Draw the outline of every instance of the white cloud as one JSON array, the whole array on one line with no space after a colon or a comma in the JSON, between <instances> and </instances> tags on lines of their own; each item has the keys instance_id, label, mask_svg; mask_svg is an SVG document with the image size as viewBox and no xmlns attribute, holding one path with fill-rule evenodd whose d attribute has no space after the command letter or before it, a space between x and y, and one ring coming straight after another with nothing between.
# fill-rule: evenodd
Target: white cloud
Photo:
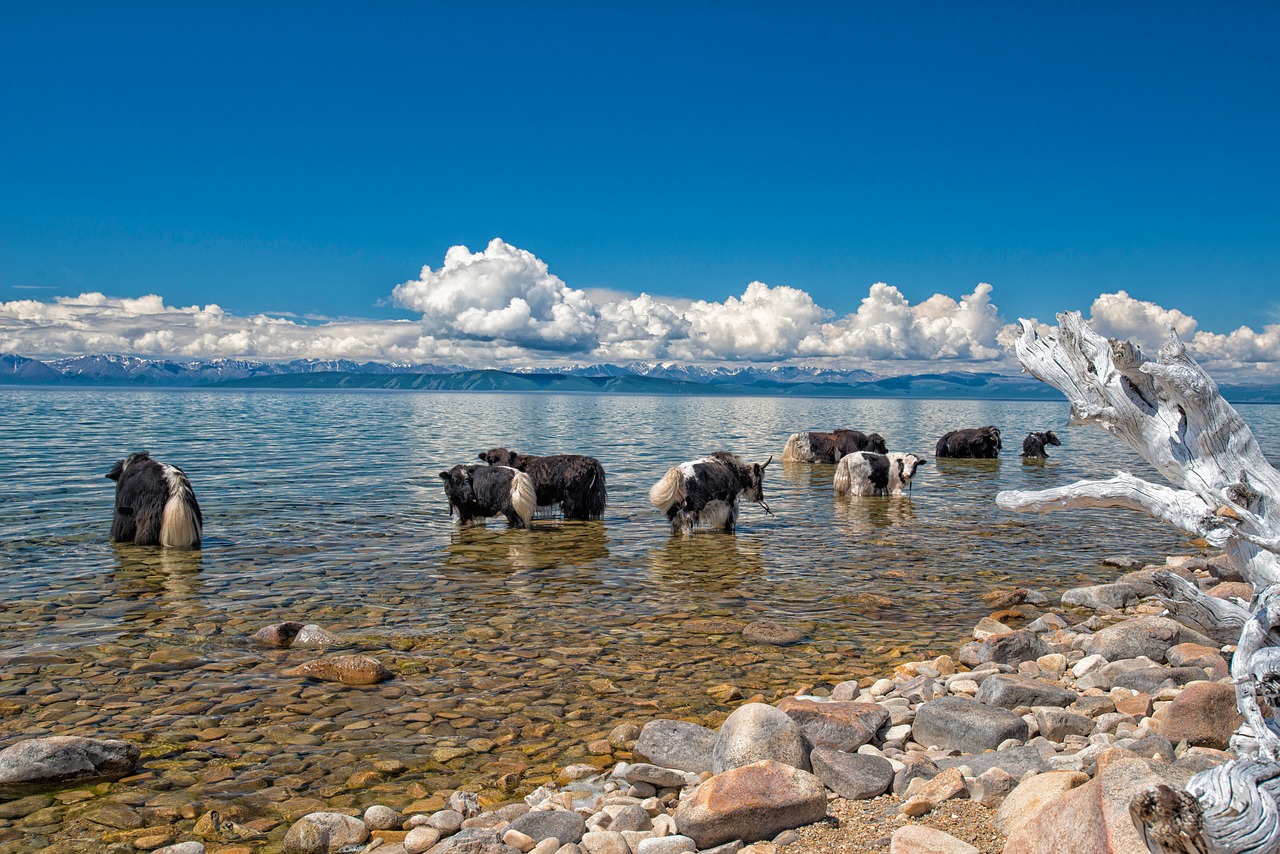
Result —
<instances>
[{"instance_id":1,"label":"white cloud","mask_svg":"<svg viewBox=\"0 0 1280 854\"><path fill-rule=\"evenodd\" d=\"M450 248L439 271L424 265L419 278L397 286L392 293L396 304L422 313L423 328L446 336L506 342L539 349L574 351L594 346L598 312L583 291L569 288L562 280L550 273L546 264L531 253L494 238L482 253L473 253L463 245Z\"/></svg>"},{"instance_id":2,"label":"white cloud","mask_svg":"<svg viewBox=\"0 0 1280 854\"><path fill-rule=\"evenodd\" d=\"M692 363L781 362L863 368L890 374L939 368L1017 371L1008 351L1018 327L1005 324L992 300L993 287L983 283L958 299L940 293L913 305L896 287L874 283L855 312L839 318L799 288L751 282L740 295L714 301L571 288L533 254L495 239L481 253L453 246L439 271L425 266L419 278L395 287L393 301L422 314L418 320L334 320L307 323L277 315L231 316L216 304L181 307L167 305L158 294L123 299L94 292L47 301L26 299L0 304L0 351L38 357L106 353L175 358L334 359L453 363L479 367L581 361L670 361ZM1100 295L1093 304L1091 323L1106 336L1135 339L1154 351L1173 324L1196 356L1216 375L1280 374L1280 325L1215 334L1198 329L1193 317L1118 293Z\"/></svg>"}]
</instances>

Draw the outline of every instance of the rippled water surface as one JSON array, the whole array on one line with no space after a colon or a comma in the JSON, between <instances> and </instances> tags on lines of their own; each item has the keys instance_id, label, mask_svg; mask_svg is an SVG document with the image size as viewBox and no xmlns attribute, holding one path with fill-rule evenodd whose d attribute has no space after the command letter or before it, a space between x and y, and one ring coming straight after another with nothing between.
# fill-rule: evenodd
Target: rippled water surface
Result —
<instances>
[{"instance_id":1,"label":"rippled water surface","mask_svg":"<svg viewBox=\"0 0 1280 854\"><path fill-rule=\"evenodd\" d=\"M24 734L65 733L130 737L144 744L154 776L131 785L207 804L233 802L260 816L301 795L360 806L351 777L364 769L397 793L417 781L416 798L465 783L507 793L540 782L557 763L592 758L584 746L619 722L673 715L715 723L732 708L707 691L719 685L766 696L876 672L896 656L954 650L986 609L977 597L993 588L1036 586L1050 593L1113 574L1098 561L1120 553L1155 560L1190 547L1179 533L1136 514L1090 510L1025 517L996 509L996 491L1052 487L1122 469L1155 478L1144 463L1096 429L1067 427L1066 403L476 394L67 391L0 390L0 458L7 476L0 517L0 654L10 663L0 675L0 745ZM530 453L579 452L597 456L608 472L609 506L603 523L537 522L531 531L509 531L499 522L461 531L450 517L437 473L497 444ZM143 449L188 471L207 519L203 552L184 554L107 543L114 484L104 477L115 458ZM765 495L776 516L745 505L738 534L673 539L645 493L668 466L720 448L760 462L772 454ZM908 498L839 500L831 489L832 467L778 462L788 433L840 426L880 431L893 449L930 456ZM344 651L376 655L398 675L385 685L363 688L301 682L283 672L316 652L263 650L248 639L262 625L283 620L320 623L347 641ZM932 460L933 443L946 429L989 424L1002 427L1007 447L999 461ZM726 622L764 618L802 630L807 641L789 647L753 646ZM1240 407L1272 460L1280 449L1278 407ZM1064 442L1043 465L1021 463L1020 439L1032 430L1056 429Z\"/></svg>"}]
</instances>

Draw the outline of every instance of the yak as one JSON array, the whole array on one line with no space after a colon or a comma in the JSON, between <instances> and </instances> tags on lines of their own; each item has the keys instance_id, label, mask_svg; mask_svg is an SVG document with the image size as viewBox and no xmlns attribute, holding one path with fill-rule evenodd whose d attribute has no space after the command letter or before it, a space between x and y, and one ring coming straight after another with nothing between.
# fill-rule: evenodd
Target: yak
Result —
<instances>
[{"instance_id":1,"label":"yak","mask_svg":"<svg viewBox=\"0 0 1280 854\"><path fill-rule=\"evenodd\" d=\"M978 428L971 428L952 431L943 435L936 444L935 453L936 457L965 458L997 458L1002 447L1000 431L995 425Z\"/></svg>"},{"instance_id":2,"label":"yak","mask_svg":"<svg viewBox=\"0 0 1280 854\"><path fill-rule=\"evenodd\" d=\"M604 468L598 460L589 456L570 454L539 456L520 454L505 448L494 448L480 454L478 458L490 465L509 466L527 474L534 483L537 508L558 508L565 519L597 520L602 518L607 498L607 494Z\"/></svg>"},{"instance_id":3,"label":"yak","mask_svg":"<svg viewBox=\"0 0 1280 854\"><path fill-rule=\"evenodd\" d=\"M836 463L843 457L858 451L870 451L882 454L887 453L887 447L882 436L877 433L866 434L857 430L837 429L831 432L806 432L791 434L783 448L782 461L787 462Z\"/></svg>"},{"instance_id":4,"label":"yak","mask_svg":"<svg viewBox=\"0 0 1280 854\"><path fill-rule=\"evenodd\" d=\"M488 466L471 465L459 465L439 473L450 505L450 514L457 513L460 524L471 525L478 519L503 515L511 528L526 528L534 514L536 503L536 492L529 476L511 467L498 465Z\"/></svg>"},{"instance_id":5,"label":"yak","mask_svg":"<svg viewBox=\"0 0 1280 854\"><path fill-rule=\"evenodd\" d=\"M716 451L704 459L686 462L672 468L650 489L649 498L652 504L665 513L671 524L672 534L691 534L695 528L703 526L731 533L736 529L740 497L759 503L768 514L773 514L764 500L762 486L764 471L772 460L772 456L762 464L749 464L730 452Z\"/></svg>"},{"instance_id":6,"label":"yak","mask_svg":"<svg viewBox=\"0 0 1280 854\"><path fill-rule=\"evenodd\" d=\"M1033 432L1029 433L1023 442L1022 457L1030 459L1047 459L1046 445L1060 446L1060 440L1053 431Z\"/></svg>"},{"instance_id":7,"label":"yak","mask_svg":"<svg viewBox=\"0 0 1280 854\"><path fill-rule=\"evenodd\" d=\"M836 495L851 495L864 496L896 494L911 486L912 479L918 467L927 462L913 454L896 453L884 454L869 452L856 452L841 459L837 466L833 481Z\"/></svg>"},{"instance_id":8,"label":"yak","mask_svg":"<svg viewBox=\"0 0 1280 854\"><path fill-rule=\"evenodd\" d=\"M201 545L203 516L190 481L181 468L153 460L147 452L139 452L117 461L106 477L116 482L113 520L109 538L114 542L126 542L140 545L198 549Z\"/></svg>"}]
</instances>

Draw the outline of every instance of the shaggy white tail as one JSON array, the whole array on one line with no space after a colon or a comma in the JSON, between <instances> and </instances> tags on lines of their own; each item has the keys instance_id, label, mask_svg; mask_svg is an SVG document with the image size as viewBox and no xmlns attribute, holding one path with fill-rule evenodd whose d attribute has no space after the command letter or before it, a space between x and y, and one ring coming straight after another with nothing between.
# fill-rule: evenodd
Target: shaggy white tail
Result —
<instances>
[{"instance_id":1,"label":"shaggy white tail","mask_svg":"<svg viewBox=\"0 0 1280 854\"><path fill-rule=\"evenodd\" d=\"M181 469L165 464L161 464L170 495L164 507L160 532L160 545L164 547L181 548L194 548L199 547L202 535L202 526L192 507L192 490L189 481Z\"/></svg>"},{"instance_id":2,"label":"shaggy white tail","mask_svg":"<svg viewBox=\"0 0 1280 854\"><path fill-rule=\"evenodd\" d=\"M652 504L664 513L677 504L683 502L685 498L684 479L681 467L673 467L656 483L652 486L649 492L649 499Z\"/></svg>"},{"instance_id":3,"label":"shaggy white tail","mask_svg":"<svg viewBox=\"0 0 1280 854\"><path fill-rule=\"evenodd\" d=\"M833 479L833 486L836 495L849 495L852 489L852 482L850 464L854 457L848 456L839 461L836 468Z\"/></svg>"},{"instance_id":4,"label":"shaggy white tail","mask_svg":"<svg viewBox=\"0 0 1280 854\"><path fill-rule=\"evenodd\" d=\"M526 473L514 471L511 487L511 506L527 528L534 515L536 508L536 491L533 481Z\"/></svg>"},{"instance_id":5,"label":"shaggy white tail","mask_svg":"<svg viewBox=\"0 0 1280 854\"><path fill-rule=\"evenodd\" d=\"M794 433L787 440L782 453L781 461L795 461L806 462L810 460L812 454L808 433Z\"/></svg>"}]
</instances>

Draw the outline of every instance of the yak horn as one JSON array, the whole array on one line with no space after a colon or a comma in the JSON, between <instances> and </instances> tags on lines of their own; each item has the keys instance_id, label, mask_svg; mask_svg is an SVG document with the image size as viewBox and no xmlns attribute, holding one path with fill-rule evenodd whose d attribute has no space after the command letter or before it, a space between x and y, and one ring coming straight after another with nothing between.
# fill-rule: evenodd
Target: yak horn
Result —
<instances>
[{"instance_id":1,"label":"yak horn","mask_svg":"<svg viewBox=\"0 0 1280 854\"><path fill-rule=\"evenodd\" d=\"M766 462L761 465L762 469L766 467L769 465L773 458L773 457L774 456L770 455Z\"/></svg>"}]
</instances>

